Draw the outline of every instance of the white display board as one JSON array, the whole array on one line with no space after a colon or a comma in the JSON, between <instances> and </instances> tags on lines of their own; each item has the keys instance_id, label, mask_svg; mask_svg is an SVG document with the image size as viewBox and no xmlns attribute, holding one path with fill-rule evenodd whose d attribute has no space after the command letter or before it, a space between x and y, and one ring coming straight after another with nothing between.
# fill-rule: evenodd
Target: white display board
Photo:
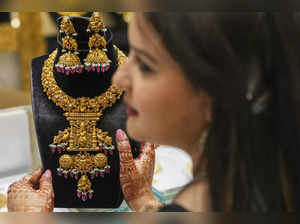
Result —
<instances>
[{"instance_id":1,"label":"white display board","mask_svg":"<svg viewBox=\"0 0 300 224\"><path fill-rule=\"evenodd\" d=\"M31 163L31 153L30 149L31 145L30 140L30 130L28 116L26 110L21 108L19 109L9 109L0 111L0 162L0 178L18 174L29 170Z\"/></svg>"}]
</instances>

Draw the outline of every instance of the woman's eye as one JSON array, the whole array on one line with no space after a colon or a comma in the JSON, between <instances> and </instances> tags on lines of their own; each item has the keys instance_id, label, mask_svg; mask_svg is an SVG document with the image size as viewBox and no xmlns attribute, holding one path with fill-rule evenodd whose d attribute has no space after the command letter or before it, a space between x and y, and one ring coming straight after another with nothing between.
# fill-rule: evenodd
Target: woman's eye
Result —
<instances>
[{"instance_id":1,"label":"woman's eye","mask_svg":"<svg viewBox=\"0 0 300 224\"><path fill-rule=\"evenodd\" d=\"M144 73L148 73L153 72L153 70L138 57L136 57L136 60L138 64L139 70Z\"/></svg>"},{"instance_id":2,"label":"woman's eye","mask_svg":"<svg viewBox=\"0 0 300 224\"><path fill-rule=\"evenodd\" d=\"M142 62L139 62L139 68L141 72L148 73L152 72L152 70L149 66Z\"/></svg>"}]
</instances>

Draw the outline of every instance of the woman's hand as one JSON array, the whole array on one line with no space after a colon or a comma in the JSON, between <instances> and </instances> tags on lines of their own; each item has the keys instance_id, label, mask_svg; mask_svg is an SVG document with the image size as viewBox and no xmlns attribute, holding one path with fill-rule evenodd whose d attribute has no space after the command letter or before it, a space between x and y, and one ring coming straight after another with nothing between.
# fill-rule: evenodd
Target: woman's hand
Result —
<instances>
[{"instance_id":1,"label":"woman's hand","mask_svg":"<svg viewBox=\"0 0 300 224\"><path fill-rule=\"evenodd\" d=\"M140 154L138 158L134 159L132 155L131 148L128 138L125 133L119 129L116 135L116 142L120 157L120 181L124 197L126 202L130 207L132 209L136 211L150 211L157 210L162 204L157 200L155 198L152 193L152 180L154 171L155 153L154 145L149 143L141 144Z\"/></svg>"},{"instance_id":2,"label":"woman's hand","mask_svg":"<svg viewBox=\"0 0 300 224\"><path fill-rule=\"evenodd\" d=\"M8 190L8 196L7 203L8 211L15 212L49 212L53 211L54 203L54 194L53 190L52 181L51 171L47 170L42 176L43 169L39 169L27 175L19 181L11 185Z\"/></svg>"}]
</instances>

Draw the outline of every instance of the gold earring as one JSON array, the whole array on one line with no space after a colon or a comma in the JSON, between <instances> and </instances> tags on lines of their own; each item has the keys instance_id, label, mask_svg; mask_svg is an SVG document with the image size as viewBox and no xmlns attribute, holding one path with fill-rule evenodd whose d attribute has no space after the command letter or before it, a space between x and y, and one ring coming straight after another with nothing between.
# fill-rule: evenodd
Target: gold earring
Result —
<instances>
[{"instance_id":1,"label":"gold earring","mask_svg":"<svg viewBox=\"0 0 300 224\"><path fill-rule=\"evenodd\" d=\"M69 17L65 15L62 19L60 26L60 33L64 33L65 35L62 39L62 53L65 53L64 54L60 56L58 62L55 66L58 72L59 72L63 73L67 75L72 74L79 73L79 74L83 72L83 66L78 55L78 46L77 42L74 37L78 35Z\"/></svg>"},{"instance_id":2,"label":"gold earring","mask_svg":"<svg viewBox=\"0 0 300 224\"><path fill-rule=\"evenodd\" d=\"M84 58L85 64L85 68L88 72L92 71L103 72L107 71L110 67L111 60L108 57L106 53L107 52L106 45L106 41L104 37L100 35L100 31L104 32L104 34L107 30L101 17L99 12L94 12L91 18L90 17L90 22L87 29L87 32L93 32L94 34L90 37L89 42L89 53L85 59Z\"/></svg>"}]
</instances>

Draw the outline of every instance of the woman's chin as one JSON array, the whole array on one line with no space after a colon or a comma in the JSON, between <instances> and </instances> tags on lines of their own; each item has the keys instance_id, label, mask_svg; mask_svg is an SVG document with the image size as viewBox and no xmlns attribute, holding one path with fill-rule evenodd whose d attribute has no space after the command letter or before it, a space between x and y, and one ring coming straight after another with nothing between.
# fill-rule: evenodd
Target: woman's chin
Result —
<instances>
[{"instance_id":1,"label":"woman's chin","mask_svg":"<svg viewBox=\"0 0 300 224\"><path fill-rule=\"evenodd\" d=\"M135 118L129 117L127 120L126 127L127 125L127 132L130 137L135 140L141 142L146 142L147 140L143 134L143 132L146 130L140 130L142 129L138 127L140 126L135 125L137 121L136 122Z\"/></svg>"}]
</instances>

